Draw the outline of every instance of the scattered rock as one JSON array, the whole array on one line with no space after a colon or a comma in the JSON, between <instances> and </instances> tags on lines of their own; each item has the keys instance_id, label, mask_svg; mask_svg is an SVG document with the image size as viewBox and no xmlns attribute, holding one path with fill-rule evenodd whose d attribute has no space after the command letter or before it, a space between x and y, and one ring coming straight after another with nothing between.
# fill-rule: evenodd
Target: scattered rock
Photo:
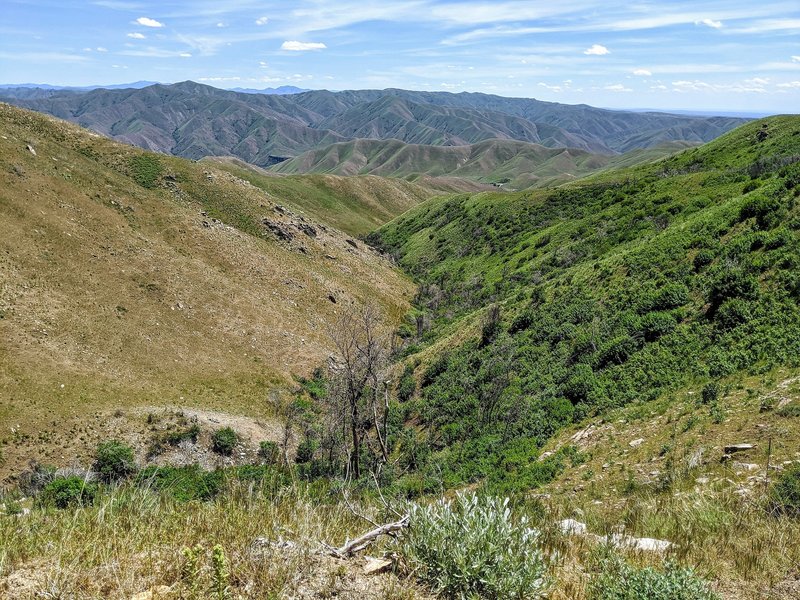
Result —
<instances>
[{"instance_id":1,"label":"scattered rock","mask_svg":"<svg viewBox=\"0 0 800 600\"><path fill-rule=\"evenodd\" d=\"M352 239L348 238L347 237L346 242L354 248L358 248L358 245L356 241Z\"/></svg>"},{"instance_id":2,"label":"scattered rock","mask_svg":"<svg viewBox=\"0 0 800 600\"><path fill-rule=\"evenodd\" d=\"M585 535L587 532L587 527L585 524L574 519L568 518L559 522L559 527L562 533L569 535Z\"/></svg>"},{"instance_id":3,"label":"scattered rock","mask_svg":"<svg viewBox=\"0 0 800 600\"><path fill-rule=\"evenodd\" d=\"M306 235L315 239L317 235L317 230L313 226L303 223L295 225L299 230Z\"/></svg>"},{"instance_id":4,"label":"scattered rock","mask_svg":"<svg viewBox=\"0 0 800 600\"><path fill-rule=\"evenodd\" d=\"M736 444L730 445L724 447L724 454L732 454L737 452L741 452L750 450L754 448L754 445L745 443L740 444Z\"/></svg>"},{"instance_id":5,"label":"scattered rock","mask_svg":"<svg viewBox=\"0 0 800 600\"><path fill-rule=\"evenodd\" d=\"M328 297L329 301L335 304L338 302L333 294L329 294Z\"/></svg>"},{"instance_id":6,"label":"scattered rock","mask_svg":"<svg viewBox=\"0 0 800 600\"><path fill-rule=\"evenodd\" d=\"M629 442L629 446L633 448L635 448L642 444L645 440L643 438L639 438Z\"/></svg>"},{"instance_id":7,"label":"scattered rock","mask_svg":"<svg viewBox=\"0 0 800 600\"><path fill-rule=\"evenodd\" d=\"M386 559L381 559L369 557L365 557L366 563L364 570L364 575L376 575L388 571L391 567L393 563L392 560Z\"/></svg>"},{"instance_id":8,"label":"scattered rock","mask_svg":"<svg viewBox=\"0 0 800 600\"><path fill-rule=\"evenodd\" d=\"M280 240L290 242L294 236L286 228L284 224L265 218L262 220L262 224L274 235Z\"/></svg>"},{"instance_id":9,"label":"scattered rock","mask_svg":"<svg viewBox=\"0 0 800 600\"><path fill-rule=\"evenodd\" d=\"M731 464L733 469L739 471L755 471L759 470L760 466L759 464L735 462Z\"/></svg>"},{"instance_id":10,"label":"scattered rock","mask_svg":"<svg viewBox=\"0 0 800 600\"><path fill-rule=\"evenodd\" d=\"M160 585L143 592L138 593L131 597L131 600L155 600L158 598L166 598L167 595L172 589L166 586Z\"/></svg>"},{"instance_id":11,"label":"scattered rock","mask_svg":"<svg viewBox=\"0 0 800 600\"><path fill-rule=\"evenodd\" d=\"M37 154L35 150L32 145L28 144L26 147L29 152L33 155L36 156Z\"/></svg>"},{"instance_id":12,"label":"scattered rock","mask_svg":"<svg viewBox=\"0 0 800 600\"><path fill-rule=\"evenodd\" d=\"M668 550L673 546L672 542L664 540L660 540L652 538L639 538L617 534L608 536L607 540L611 543L619 548L624 548L641 551L658 552L664 552Z\"/></svg>"}]
</instances>

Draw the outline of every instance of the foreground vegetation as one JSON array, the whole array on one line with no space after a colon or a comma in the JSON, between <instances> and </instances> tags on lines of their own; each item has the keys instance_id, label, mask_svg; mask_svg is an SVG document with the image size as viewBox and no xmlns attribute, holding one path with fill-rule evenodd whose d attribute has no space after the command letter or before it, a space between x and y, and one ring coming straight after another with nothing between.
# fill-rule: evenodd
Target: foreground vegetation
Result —
<instances>
[{"instance_id":1,"label":"foreground vegetation","mask_svg":"<svg viewBox=\"0 0 800 600\"><path fill-rule=\"evenodd\" d=\"M123 598L153 588L165 598L431 598L532 598L544 594L551 598L595 599L630 598L705 600L720 597L785 597L770 575L799 560L800 521L772 510L769 503L746 501L722 490L664 500L645 494L631 499L622 515L598 505L564 505L520 499L516 501L467 494L414 504L379 497L374 490L351 488L347 494L334 482L303 483L286 471L269 466L217 473L217 492L206 500L190 499L177 492L179 477L162 486L155 471L123 484L92 486L91 498L59 508L43 491L30 511L6 494L0 519L0 588L7 598L48 597ZM401 511L411 514L410 528L396 539L382 539L368 551L371 555L394 555L392 573L371 578L361 575L362 560L330 558L323 543L336 545L373 526L367 521L382 522ZM629 532L662 532L668 526L676 544L664 566L662 554L621 550L587 535L564 532L557 519L581 511L592 533L601 536L617 530L622 518ZM184 487L198 480L188 471L183 474ZM684 565L700 565L696 572ZM719 580L713 587L704 580Z\"/></svg>"}]
</instances>

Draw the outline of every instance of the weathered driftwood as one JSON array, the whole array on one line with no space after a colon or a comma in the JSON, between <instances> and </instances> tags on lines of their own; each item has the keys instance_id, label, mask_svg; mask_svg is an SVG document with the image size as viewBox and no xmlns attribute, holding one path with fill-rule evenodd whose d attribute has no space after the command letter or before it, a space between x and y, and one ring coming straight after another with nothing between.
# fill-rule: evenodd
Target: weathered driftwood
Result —
<instances>
[{"instance_id":1,"label":"weathered driftwood","mask_svg":"<svg viewBox=\"0 0 800 600\"><path fill-rule=\"evenodd\" d=\"M326 544L325 547L331 554L339 558L346 558L366 548L376 539L382 535L390 535L408 526L410 519L410 515L405 515L398 521L382 525L374 529L369 531L338 548L335 548Z\"/></svg>"}]
</instances>

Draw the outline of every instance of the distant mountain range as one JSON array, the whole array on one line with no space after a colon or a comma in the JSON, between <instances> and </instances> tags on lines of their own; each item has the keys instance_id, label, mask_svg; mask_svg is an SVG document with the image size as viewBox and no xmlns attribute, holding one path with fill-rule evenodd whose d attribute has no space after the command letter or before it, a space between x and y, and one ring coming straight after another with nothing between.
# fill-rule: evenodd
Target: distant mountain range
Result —
<instances>
[{"instance_id":1,"label":"distant mountain range","mask_svg":"<svg viewBox=\"0 0 800 600\"><path fill-rule=\"evenodd\" d=\"M155 84L140 88L72 90L36 88L0 88L0 100L69 120L113 138L148 149L194 159L210 156L233 156L262 168L290 161L278 171L347 173L357 169L348 148L373 156L356 171L360 173L397 172L397 176L436 171L443 175L453 174L455 167L489 181L499 166L498 155L508 155L508 172L514 162L525 163L534 155L551 162L552 156L537 146L610 156L676 141L694 143L707 142L746 121L740 118L678 115L654 112L619 111L475 93L424 92L395 89L333 92L322 90L291 93L295 88L279 88L273 92L223 90L189 81L170 85ZM493 147L489 170L481 170L482 163L468 147L480 144L479 153ZM407 165L427 161L423 168L393 169L400 155ZM564 172L574 169L579 153L571 151ZM456 151L425 150L421 147L460 148ZM454 160L475 160L467 170ZM375 164L380 157L392 158L387 164ZM503 173L511 179L524 172ZM341 163L331 162L335 156L342 156ZM400 151L400 144L413 146Z\"/></svg>"}]
</instances>

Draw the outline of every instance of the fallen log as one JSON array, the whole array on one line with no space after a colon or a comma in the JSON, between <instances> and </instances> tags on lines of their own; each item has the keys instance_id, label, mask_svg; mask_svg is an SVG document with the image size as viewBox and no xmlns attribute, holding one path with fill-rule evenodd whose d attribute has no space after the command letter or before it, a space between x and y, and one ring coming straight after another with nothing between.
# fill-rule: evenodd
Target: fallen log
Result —
<instances>
[{"instance_id":1,"label":"fallen log","mask_svg":"<svg viewBox=\"0 0 800 600\"><path fill-rule=\"evenodd\" d=\"M382 535L390 535L408 526L410 519L410 515L405 515L398 521L382 525L374 529L369 531L338 548L324 544L329 553L339 558L346 558L366 548L376 539Z\"/></svg>"}]
</instances>

